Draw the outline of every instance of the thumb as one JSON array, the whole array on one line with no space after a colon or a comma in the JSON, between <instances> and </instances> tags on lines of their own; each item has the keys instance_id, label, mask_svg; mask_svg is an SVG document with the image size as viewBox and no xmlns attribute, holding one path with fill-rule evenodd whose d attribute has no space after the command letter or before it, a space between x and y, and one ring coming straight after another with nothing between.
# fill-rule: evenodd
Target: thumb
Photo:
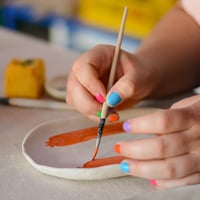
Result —
<instances>
[{"instance_id":1,"label":"thumb","mask_svg":"<svg viewBox=\"0 0 200 200\"><path fill-rule=\"evenodd\" d=\"M132 100L135 93L135 85L133 79L133 74L131 73L127 73L127 74L121 77L113 86L109 91L106 99L107 103L110 107L114 107L119 105L128 100L132 98Z\"/></svg>"}]
</instances>

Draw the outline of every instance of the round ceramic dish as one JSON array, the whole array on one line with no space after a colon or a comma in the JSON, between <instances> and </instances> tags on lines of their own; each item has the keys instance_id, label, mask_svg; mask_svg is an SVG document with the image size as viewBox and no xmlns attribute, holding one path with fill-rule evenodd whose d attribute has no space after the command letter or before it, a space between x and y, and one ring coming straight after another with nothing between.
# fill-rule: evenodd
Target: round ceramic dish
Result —
<instances>
[{"instance_id":1,"label":"round ceramic dish","mask_svg":"<svg viewBox=\"0 0 200 200\"><path fill-rule=\"evenodd\" d=\"M45 174L67 179L80 180L90 180L105 179L123 176L126 176L119 170L119 164L113 164L99 167L91 168L82 168L83 164L90 160L91 160L95 145L96 138L83 142L67 146L53 146L55 147L46 146L46 142L48 141L50 137L64 133L74 130L84 129L90 127L98 126L98 124L87 119L82 117L78 118L60 119L48 121L40 124L28 132L25 138L24 138L22 146L23 154L29 163L37 170ZM116 155L113 149L114 146L117 141L131 139L137 139L145 136L132 134L123 133L110 136L106 136L102 138L100 149L97 158L111 157ZM136 109L135 111L131 110L127 111L123 114L119 115L123 117L121 119L129 118L131 113L137 115L152 111L152 109Z\"/></svg>"},{"instance_id":2,"label":"round ceramic dish","mask_svg":"<svg viewBox=\"0 0 200 200\"><path fill-rule=\"evenodd\" d=\"M61 100L65 100L66 96L66 88L67 76L59 75L61 76L57 76L50 80L46 81L45 85L45 89L48 94L54 98Z\"/></svg>"}]
</instances>

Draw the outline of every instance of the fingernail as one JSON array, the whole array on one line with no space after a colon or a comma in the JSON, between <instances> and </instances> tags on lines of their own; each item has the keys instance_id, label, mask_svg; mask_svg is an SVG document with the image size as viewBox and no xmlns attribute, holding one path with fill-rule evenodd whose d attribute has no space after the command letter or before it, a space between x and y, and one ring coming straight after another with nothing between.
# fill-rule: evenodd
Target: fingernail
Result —
<instances>
[{"instance_id":1,"label":"fingernail","mask_svg":"<svg viewBox=\"0 0 200 200\"><path fill-rule=\"evenodd\" d=\"M129 173L129 164L126 162L122 162L120 165L120 170L125 173Z\"/></svg>"},{"instance_id":2,"label":"fingernail","mask_svg":"<svg viewBox=\"0 0 200 200\"><path fill-rule=\"evenodd\" d=\"M108 96L107 101L107 103L112 107L113 107L120 103L121 102L121 98L119 94L117 92L113 92Z\"/></svg>"},{"instance_id":3,"label":"fingernail","mask_svg":"<svg viewBox=\"0 0 200 200\"><path fill-rule=\"evenodd\" d=\"M156 185L157 187L157 183L155 179L151 179L153 180L150 180L150 184L155 187Z\"/></svg>"},{"instance_id":4,"label":"fingernail","mask_svg":"<svg viewBox=\"0 0 200 200\"><path fill-rule=\"evenodd\" d=\"M101 110L97 112L96 115L97 117L101 117Z\"/></svg>"},{"instance_id":5,"label":"fingernail","mask_svg":"<svg viewBox=\"0 0 200 200\"><path fill-rule=\"evenodd\" d=\"M130 132L131 128L130 123L127 121L123 123L123 128L126 132Z\"/></svg>"},{"instance_id":6,"label":"fingernail","mask_svg":"<svg viewBox=\"0 0 200 200\"><path fill-rule=\"evenodd\" d=\"M117 143L114 147L114 151L117 153L121 153L120 145L118 144Z\"/></svg>"},{"instance_id":7,"label":"fingernail","mask_svg":"<svg viewBox=\"0 0 200 200\"><path fill-rule=\"evenodd\" d=\"M113 108L109 108L109 113L116 113L116 112Z\"/></svg>"},{"instance_id":8,"label":"fingernail","mask_svg":"<svg viewBox=\"0 0 200 200\"><path fill-rule=\"evenodd\" d=\"M101 103L105 102L104 101L104 97L99 93L98 92L95 96L96 100Z\"/></svg>"},{"instance_id":9,"label":"fingernail","mask_svg":"<svg viewBox=\"0 0 200 200\"><path fill-rule=\"evenodd\" d=\"M110 122L115 122L119 120L119 115L115 113L111 113L110 115L109 113L108 120Z\"/></svg>"}]
</instances>

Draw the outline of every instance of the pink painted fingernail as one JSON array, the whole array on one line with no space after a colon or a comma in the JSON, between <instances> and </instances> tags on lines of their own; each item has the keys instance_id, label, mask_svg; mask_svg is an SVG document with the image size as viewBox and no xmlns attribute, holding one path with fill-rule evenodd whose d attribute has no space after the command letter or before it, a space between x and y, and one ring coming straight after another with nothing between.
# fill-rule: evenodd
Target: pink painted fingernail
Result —
<instances>
[{"instance_id":1,"label":"pink painted fingernail","mask_svg":"<svg viewBox=\"0 0 200 200\"><path fill-rule=\"evenodd\" d=\"M104 97L99 93L98 92L95 96L96 100L101 103L105 102L104 101Z\"/></svg>"},{"instance_id":2,"label":"pink painted fingernail","mask_svg":"<svg viewBox=\"0 0 200 200\"><path fill-rule=\"evenodd\" d=\"M155 187L157 186L157 183L155 179L151 179L153 180L150 180L150 184Z\"/></svg>"}]
</instances>

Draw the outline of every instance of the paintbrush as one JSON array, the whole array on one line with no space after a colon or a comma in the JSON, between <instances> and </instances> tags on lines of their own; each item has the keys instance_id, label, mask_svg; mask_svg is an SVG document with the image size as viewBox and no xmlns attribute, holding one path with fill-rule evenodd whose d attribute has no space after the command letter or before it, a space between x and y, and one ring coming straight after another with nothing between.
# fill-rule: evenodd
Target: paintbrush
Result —
<instances>
[{"instance_id":1,"label":"paintbrush","mask_svg":"<svg viewBox=\"0 0 200 200\"><path fill-rule=\"evenodd\" d=\"M117 46L116 44L114 55L110 72L109 77L107 88L107 90L108 92L113 85L115 80L115 79L117 68L118 60L120 52L122 40L124 32L125 25L126 19L127 14L128 10L127 6L125 6L123 13L122 19L117 41ZM92 159L93 160L95 159L97 154L99 150L101 140L104 127L106 119L108 115L109 107L106 102L103 103L102 110L100 120L99 127L98 127L96 144Z\"/></svg>"},{"instance_id":2,"label":"paintbrush","mask_svg":"<svg viewBox=\"0 0 200 200\"><path fill-rule=\"evenodd\" d=\"M74 108L70 106L63 102L58 102L50 100L33 99L19 98L14 98L0 97L0 104L7 105L22 107L38 108L47 109L64 110L74 110Z\"/></svg>"}]
</instances>

